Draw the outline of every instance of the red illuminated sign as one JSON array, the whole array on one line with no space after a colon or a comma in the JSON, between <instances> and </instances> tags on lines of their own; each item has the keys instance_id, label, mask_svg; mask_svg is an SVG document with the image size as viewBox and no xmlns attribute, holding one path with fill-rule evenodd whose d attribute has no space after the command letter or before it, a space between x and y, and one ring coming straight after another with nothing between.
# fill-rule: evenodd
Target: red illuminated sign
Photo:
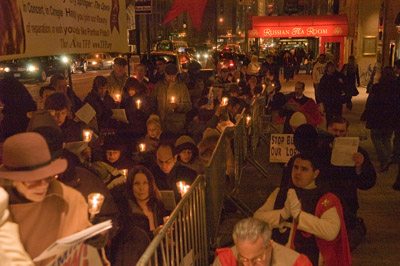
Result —
<instances>
[{"instance_id":1,"label":"red illuminated sign","mask_svg":"<svg viewBox=\"0 0 400 266\"><path fill-rule=\"evenodd\" d=\"M299 27L256 27L252 30L249 31L249 38L267 38L288 37L311 37L334 36L347 36L347 29L340 26L303 26Z\"/></svg>"},{"instance_id":2,"label":"red illuminated sign","mask_svg":"<svg viewBox=\"0 0 400 266\"><path fill-rule=\"evenodd\" d=\"M343 16L307 17L253 17L253 29L249 31L249 38L271 38L294 37L315 37L338 36L348 36L348 31L347 18L343 18Z\"/></svg>"}]
</instances>

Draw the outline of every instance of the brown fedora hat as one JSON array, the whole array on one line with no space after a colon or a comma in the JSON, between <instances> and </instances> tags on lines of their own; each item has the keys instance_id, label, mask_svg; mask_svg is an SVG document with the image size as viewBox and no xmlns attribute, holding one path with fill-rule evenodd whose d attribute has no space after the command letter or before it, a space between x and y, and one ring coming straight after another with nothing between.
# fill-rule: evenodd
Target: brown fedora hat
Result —
<instances>
[{"instance_id":1,"label":"brown fedora hat","mask_svg":"<svg viewBox=\"0 0 400 266\"><path fill-rule=\"evenodd\" d=\"M0 178L21 181L33 181L42 179L59 174L65 171L68 162L64 159L60 159L52 160L49 149L45 140L40 134L33 132L27 132L14 135L6 139L3 145L3 165L0 166Z\"/></svg>"}]
</instances>

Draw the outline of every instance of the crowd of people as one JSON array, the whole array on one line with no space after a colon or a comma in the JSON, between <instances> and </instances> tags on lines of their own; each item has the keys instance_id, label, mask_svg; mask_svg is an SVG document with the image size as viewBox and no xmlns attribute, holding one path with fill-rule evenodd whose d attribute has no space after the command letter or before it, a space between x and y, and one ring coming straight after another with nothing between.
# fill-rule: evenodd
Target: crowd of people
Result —
<instances>
[{"instance_id":1,"label":"crowd of people","mask_svg":"<svg viewBox=\"0 0 400 266\"><path fill-rule=\"evenodd\" d=\"M6 246L0 256L19 265L33 265L32 260L56 240L103 221L111 219L114 226L109 232L88 240L88 244L103 250L102 257L113 265L134 265L152 239L158 232L173 209L166 207L161 196L161 191L171 191L177 203L198 175L203 174L221 134L226 127L234 126L243 110L248 111L254 99L262 95L266 97L265 110L272 118L272 122L283 124L283 133L292 133L299 154L295 155L284 168L280 187L273 192L251 218L238 222L233 233L234 247L216 251L215 265L236 265L235 260L243 264L278 265L351 265L350 251L357 247L365 237L366 229L364 222L357 214L358 206L357 189L366 190L374 186L377 174L366 151L360 148L354 155L354 167L340 167L330 164L333 138L346 136L349 124L342 116L342 108L352 109L351 98L357 94L358 68L352 56L340 72L334 63L326 62L324 54L320 56L313 69L313 79L316 101L304 95L305 83L298 80L290 94L282 94L279 76L280 69L271 56L261 64L256 56L237 70L217 69L215 76L205 78L200 74L201 66L194 62L189 64L187 73L179 73L177 65L158 59L154 66L137 64L131 77L127 72L128 62L123 58L116 58L110 76L95 76L90 93L80 100L61 74L52 75L49 85L40 88L40 98L35 102L23 84L11 76L0 81L0 99L3 105L0 132L2 146L0 174L1 181L0 200L0 231L7 232L8 237L1 240L0 247ZM363 117L366 121L381 164L380 171L385 171L390 163L399 161L400 147L397 106L399 80L391 68L384 68L370 92ZM88 196L92 193L101 193L104 197L104 203L99 213L93 216L88 214ZM227 158L227 181L234 175L233 166L234 150L228 145ZM390 137L395 134L394 148L390 148ZM400 176L393 187L400 190ZM325 120L327 126L325 131L320 130ZM400 72L400 62L396 63L396 72ZM387 152L394 150L393 159Z\"/></svg>"}]
</instances>

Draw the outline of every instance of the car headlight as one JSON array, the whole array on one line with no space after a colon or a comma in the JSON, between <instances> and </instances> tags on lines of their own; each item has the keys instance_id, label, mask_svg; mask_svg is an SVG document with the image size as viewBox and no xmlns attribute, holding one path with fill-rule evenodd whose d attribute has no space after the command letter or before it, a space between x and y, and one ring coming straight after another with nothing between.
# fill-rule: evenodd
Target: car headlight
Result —
<instances>
[{"instance_id":1,"label":"car headlight","mask_svg":"<svg viewBox=\"0 0 400 266\"><path fill-rule=\"evenodd\" d=\"M38 70L38 67L35 66L31 64L27 66L27 71L30 72L34 72Z\"/></svg>"},{"instance_id":2,"label":"car headlight","mask_svg":"<svg viewBox=\"0 0 400 266\"><path fill-rule=\"evenodd\" d=\"M206 53L202 56L206 59L208 59L209 55Z\"/></svg>"},{"instance_id":3,"label":"car headlight","mask_svg":"<svg viewBox=\"0 0 400 266\"><path fill-rule=\"evenodd\" d=\"M96 65L97 63L98 62L94 61L93 60L92 65Z\"/></svg>"},{"instance_id":4,"label":"car headlight","mask_svg":"<svg viewBox=\"0 0 400 266\"><path fill-rule=\"evenodd\" d=\"M10 68L8 67L0 67L0 72L10 72Z\"/></svg>"},{"instance_id":5,"label":"car headlight","mask_svg":"<svg viewBox=\"0 0 400 266\"><path fill-rule=\"evenodd\" d=\"M198 59L202 56L198 53L196 55L197 60Z\"/></svg>"}]
</instances>

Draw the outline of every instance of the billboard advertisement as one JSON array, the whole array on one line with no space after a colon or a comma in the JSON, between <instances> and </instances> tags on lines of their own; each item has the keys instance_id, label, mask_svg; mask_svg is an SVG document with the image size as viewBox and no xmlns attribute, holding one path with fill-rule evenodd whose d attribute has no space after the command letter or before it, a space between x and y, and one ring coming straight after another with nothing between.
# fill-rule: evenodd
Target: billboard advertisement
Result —
<instances>
[{"instance_id":1,"label":"billboard advertisement","mask_svg":"<svg viewBox=\"0 0 400 266\"><path fill-rule=\"evenodd\" d=\"M54 0L50 1L40 0L1 0L0 5L0 60L50 55L98 52L128 52L127 28L127 20L125 0Z\"/></svg>"}]
</instances>

